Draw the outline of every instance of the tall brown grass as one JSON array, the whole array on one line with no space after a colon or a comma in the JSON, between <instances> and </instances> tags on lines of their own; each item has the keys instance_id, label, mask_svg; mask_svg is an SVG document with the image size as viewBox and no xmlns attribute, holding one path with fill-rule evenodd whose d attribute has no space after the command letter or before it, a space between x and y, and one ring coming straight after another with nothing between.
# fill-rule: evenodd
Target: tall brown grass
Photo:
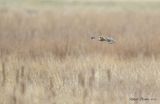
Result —
<instances>
[{"instance_id":1,"label":"tall brown grass","mask_svg":"<svg viewBox=\"0 0 160 104\"><path fill-rule=\"evenodd\" d=\"M144 104L148 103L159 104L160 75L159 70L160 66L159 51L160 38L159 33L160 22L159 18L160 16L159 11L142 10L138 11L131 10L127 11L119 10L107 10L103 8L99 9L89 8L82 8L68 9L70 8L58 9L53 7L48 9L31 9L1 8L0 11L0 83L0 104L109 104L117 104L121 103L126 104L140 103ZM101 32L105 35L110 35L116 39L116 43L111 45L103 42L89 40L92 35L98 36ZM131 100L135 98L139 100ZM150 99L146 101L145 98Z\"/></svg>"},{"instance_id":2,"label":"tall brown grass","mask_svg":"<svg viewBox=\"0 0 160 104\"><path fill-rule=\"evenodd\" d=\"M81 9L69 10L71 9L63 10L59 10L55 9L51 10L52 9L39 10L35 9L31 10L25 9L20 10L14 9L6 9L2 8L0 12L1 12L0 17L0 46L1 54L13 52L20 54L27 54L35 56L40 56L45 53L49 53L58 56L63 57L67 55L75 55L100 53L101 54L108 55L112 54L113 55L129 57L135 57L140 55L147 56L151 56L153 55L158 56L160 51L159 46L160 42L159 31L160 33L159 27L159 11L125 11L115 10L111 11L103 10ZM117 41L115 45L111 45L90 40L90 36L94 35L97 36L101 33L105 35L110 35L114 37Z\"/></svg>"}]
</instances>

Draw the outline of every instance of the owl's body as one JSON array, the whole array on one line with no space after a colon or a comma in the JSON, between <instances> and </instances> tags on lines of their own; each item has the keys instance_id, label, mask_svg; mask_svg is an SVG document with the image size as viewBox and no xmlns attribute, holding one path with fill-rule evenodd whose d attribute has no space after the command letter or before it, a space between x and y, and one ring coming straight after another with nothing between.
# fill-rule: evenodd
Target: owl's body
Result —
<instances>
[{"instance_id":1,"label":"owl's body","mask_svg":"<svg viewBox=\"0 0 160 104\"><path fill-rule=\"evenodd\" d=\"M103 42L108 42L106 43L111 44L115 43L115 40L111 37L107 37L99 36L97 40ZM92 40L97 38L93 36L91 38Z\"/></svg>"}]
</instances>

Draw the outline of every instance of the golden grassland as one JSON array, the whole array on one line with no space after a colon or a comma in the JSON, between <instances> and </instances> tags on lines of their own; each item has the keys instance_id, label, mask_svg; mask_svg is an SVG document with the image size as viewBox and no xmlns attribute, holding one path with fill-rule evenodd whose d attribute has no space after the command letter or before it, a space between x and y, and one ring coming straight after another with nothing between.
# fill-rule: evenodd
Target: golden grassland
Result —
<instances>
[{"instance_id":1,"label":"golden grassland","mask_svg":"<svg viewBox=\"0 0 160 104\"><path fill-rule=\"evenodd\" d=\"M132 10L123 10L87 9L78 8L72 9L67 8L59 9L54 8L46 9L31 9L1 8L0 11L0 77L0 104L140 104L159 104L160 90L160 70L159 72L160 64L159 54L160 50L160 28L160 15L159 11L143 10L136 11ZM97 36L101 33L107 35L111 35L116 39L116 43L111 45L104 42L94 41L90 40L90 36ZM138 100L133 100L133 98L138 98ZM148 100L143 100L147 98Z\"/></svg>"},{"instance_id":2,"label":"golden grassland","mask_svg":"<svg viewBox=\"0 0 160 104\"><path fill-rule=\"evenodd\" d=\"M160 94L159 90L160 86L159 75L160 77L159 69L160 65L159 60L151 59L138 58L135 60L117 60L116 58L106 57L98 55L89 55L87 56L81 56L78 58L72 57L68 57L63 60L56 59L52 56L43 58L35 59L19 59L15 56L9 56L5 62L1 62L1 69L2 73L1 78L1 87L0 91L1 93L1 97L0 102L3 104L45 104L43 103L52 104L91 104L89 103L98 104L107 104L105 103L116 104L120 103L127 104L132 104L136 102L129 99L134 98L142 98L157 99L152 101L136 101L139 102L150 104L152 103L157 104L159 103L159 99Z\"/></svg>"}]
</instances>

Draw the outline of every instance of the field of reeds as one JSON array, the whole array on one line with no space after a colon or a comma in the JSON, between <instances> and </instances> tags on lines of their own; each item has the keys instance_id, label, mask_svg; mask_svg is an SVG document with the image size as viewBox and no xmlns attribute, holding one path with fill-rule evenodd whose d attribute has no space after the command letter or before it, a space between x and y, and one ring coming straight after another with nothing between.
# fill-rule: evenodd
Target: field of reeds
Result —
<instances>
[{"instance_id":1,"label":"field of reeds","mask_svg":"<svg viewBox=\"0 0 160 104\"><path fill-rule=\"evenodd\" d=\"M69 7L61 6L63 7L35 8L31 8L25 7L21 8L4 6L0 8L0 104L159 104L160 90L160 47L160 28L160 10L156 9L152 10L152 9L120 9L117 8L113 9L89 7L81 8L83 7ZM106 36L111 36L116 40L115 44L107 44L106 42L102 42L90 39L91 36L97 36L101 35Z\"/></svg>"}]
</instances>

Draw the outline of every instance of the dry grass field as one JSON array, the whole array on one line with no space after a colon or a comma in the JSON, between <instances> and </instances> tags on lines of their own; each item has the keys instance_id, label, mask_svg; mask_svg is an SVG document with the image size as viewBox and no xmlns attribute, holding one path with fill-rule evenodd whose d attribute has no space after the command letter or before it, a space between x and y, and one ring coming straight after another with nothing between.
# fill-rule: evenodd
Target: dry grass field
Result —
<instances>
[{"instance_id":1,"label":"dry grass field","mask_svg":"<svg viewBox=\"0 0 160 104\"><path fill-rule=\"evenodd\" d=\"M0 8L0 104L160 104L160 98L160 41L160 10L155 9L153 10L147 9L143 10L125 9L127 10L117 9L98 8L92 7L88 8L76 7L51 7L42 9L42 8L21 8L4 6ZM116 40L116 44L108 44L104 42L95 41L90 39L91 36L99 36L101 32L104 36L111 35Z\"/></svg>"}]
</instances>

